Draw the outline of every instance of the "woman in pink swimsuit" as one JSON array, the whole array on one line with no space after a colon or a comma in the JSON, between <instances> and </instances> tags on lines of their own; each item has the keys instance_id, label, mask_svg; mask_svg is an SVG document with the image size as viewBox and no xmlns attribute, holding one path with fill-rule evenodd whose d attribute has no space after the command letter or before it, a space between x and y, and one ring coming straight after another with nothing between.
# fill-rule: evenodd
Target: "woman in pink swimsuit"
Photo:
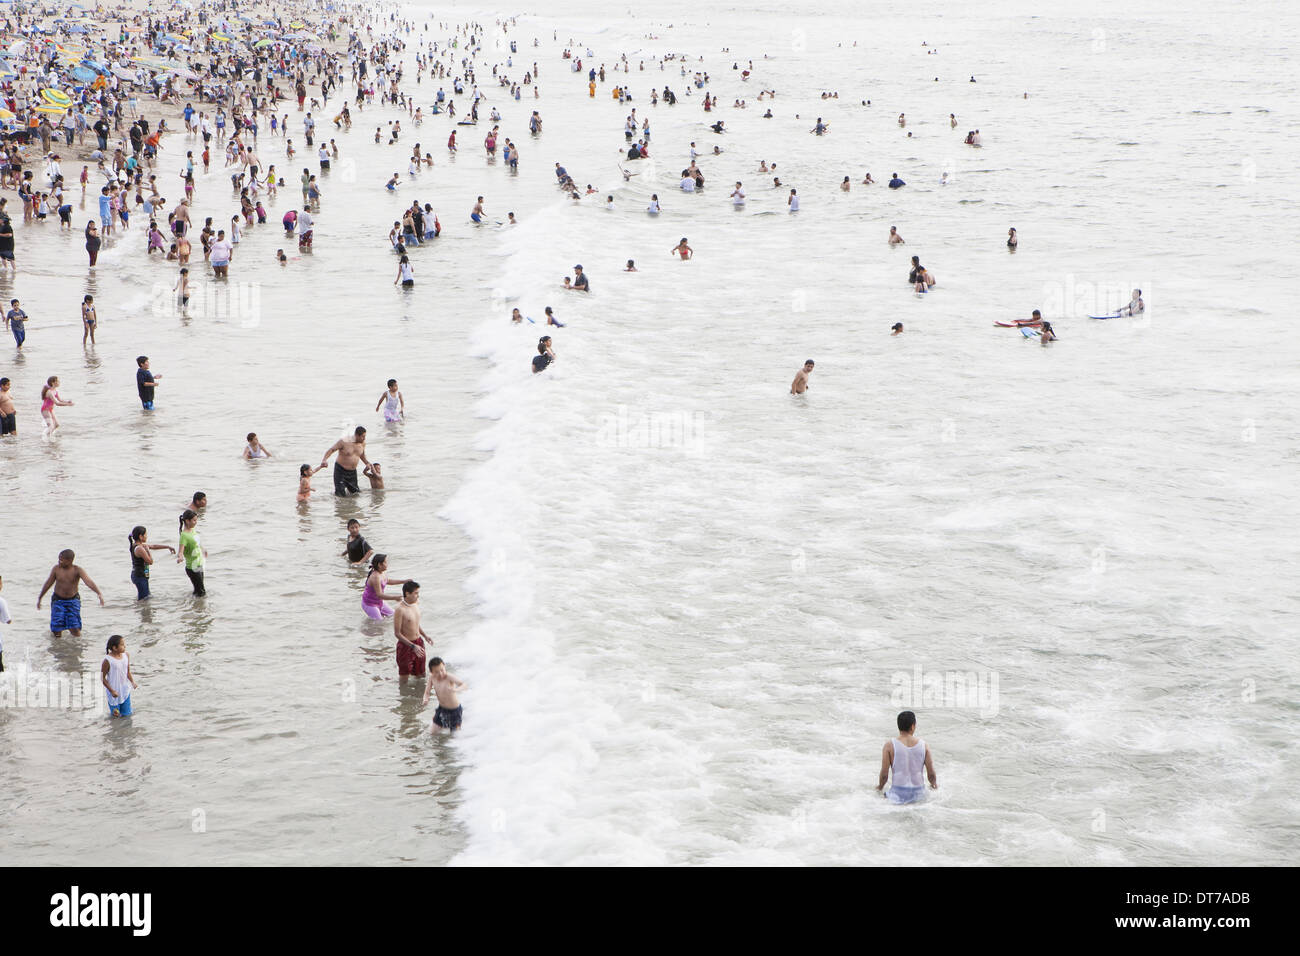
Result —
<instances>
[{"instance_id":1,"label":"woman in pink swimsuit","mask_svg":"<svg viewBox=\"0 0 1300 956\"><path fill-rule=\"evenodd\" d=\"M387 554L376 554L372 559L371 566L362 595L362 607L365 614L372 619L379 619L391 616L395 613L385 602L400 600L400 595L386 593L386 588L389 584L400 585L406 583L406 579L389 579L386 574L387 568Z\"/></svg>"}]
</instances>

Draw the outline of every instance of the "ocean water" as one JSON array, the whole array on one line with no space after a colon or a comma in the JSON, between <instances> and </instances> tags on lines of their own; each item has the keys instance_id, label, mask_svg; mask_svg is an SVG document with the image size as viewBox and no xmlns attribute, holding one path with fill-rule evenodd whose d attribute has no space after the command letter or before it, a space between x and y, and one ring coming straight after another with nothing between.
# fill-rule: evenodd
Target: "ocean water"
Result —
<instances>
[{"instance_id":1,"label":"ocean water","mask_svg":"<svg viewBox=\"0 0 1300 956\"><path fill-rule=\"evenodd\" d=\"M523 152L517 177L485 157L469 126L450 160L441 115L388 148L368 130L399 114L368 108L338 140L347 160L327 180L314 253L279 269L275 225L251 231L231 270L244 304L213 296L200 319L182 320L166 304L172 268L118 245L89 286L80 241L47 225L19 231L20 276L0 282L33 316L27 356L12 364L25 440L0 448L6 521L0 564L15 623L4 630L6 663L73 674L96 666L103 635L126 633L141 678L140 715L127 725L49 708L0 709L0 741L10 773L0 834L16 860L104 862L94 835L126 816L141 860L213 863L1294 864L1297 668L1289 646L1296 570L1296 345L1284 333L1282 303L1296 276L1288 157L1297 145L1296 80L1281 58L1298 29L1277 3L1226 23L1208 4L1096 5L1094 13L1009 3L924 17L705 5L674 21L575 2L486 35L481 61L538 62L541 97L508 102L480 66L480 84ZM339 566L343 521L356 514L398 577L417 577L434 648L468 684L463 731L431 740L418 686L397 685L390 629L359 614L361 574ZM124 536L138 522L169 544L178 507L200 486L213 500L201 525L211 596L195 603L175 566L160 560L150 608L133 605ZM295 508L296 471L355 421L370 425L389 489L340 504L322 472L311 504ZM915 709L941 785L921 807L891 808L874 791L882 749L900 709ZM84 641L51 641L30 598L65 545L106 590L109 608L87 607ZM412 254L418 286L400 294L384 238L397 210L417 196L438 210L444 237ZM34 393L55 372L70 399L59 438L39 442ZM537 320L549 304L566 327L552 330L558 361L542 376L528 372L540 326L508 323L512 306ZM140 414L130 379L141 350L165 373L155 414ZM89 360L76 351L76 304L87 290L101 303L101 343ZM633 103L612 100L617 71L588 98L584 69L629 55ZM651 160L620 166L628 108L651 120ZM381 185L426 140L436 168L391 197ZM388 376L401 381L410 420L387 429L371 411ZM708 72L725 107L706 115L669 52ZM1051 348L995 326L1036 308L1057 326ZM707 188L688 196L675 185L693 140L701 152ZM1141 318L1094 322L1137 286L1149 305ZM555 161L598 192L574 203L553 188ZM917 297L903 281L913 253L937 276L935 292ZM270 462L241 462L242 434L255 428L278 456ZM519 226L472 228L467 212L481 193L493 222L514 210ZM231 215L216 165L199 211ZM271 217L294 201L297 164L265 148L290 181ZM576 262L592 277L590 296L559 288ZM787 393L807 357L818 363L806 396ZM491 24L497 14L452 6L437 16ZM571 35L585 66L579 77L559 55ZM679 104L650 106L648 90L669 85ZM668 251L685 235L696 256L685 264ZM532 108L546 120L541 137L526 134ZM749 195L739 210L726 197L737 180Z\"/></svg>"}]
</instances>

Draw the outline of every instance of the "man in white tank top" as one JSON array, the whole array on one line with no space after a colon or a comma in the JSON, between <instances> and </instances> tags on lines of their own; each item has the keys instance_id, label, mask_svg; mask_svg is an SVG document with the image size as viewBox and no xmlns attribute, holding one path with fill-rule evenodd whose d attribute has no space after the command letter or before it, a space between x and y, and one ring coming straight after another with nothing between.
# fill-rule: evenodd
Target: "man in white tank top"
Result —
<instances>
[{"instance_id":1,"label":"man in white tank top","mask_svg":"<svg viewBox=\"0 0 1300 956\"><path fill-rule=\"evenodd\" d=\"M893 771L893 784L886 795L890 803L903 804L918 802L923 799L925 790L922 772L923 767L931 789L937 789L938 784L931 753L926 743L915 735L916 719L914 712L904 711L898 715L897 725L900 732L897 738L886 741L882 754L882 762L877 790L883 791Z\"/></svg>"}]
</instances>

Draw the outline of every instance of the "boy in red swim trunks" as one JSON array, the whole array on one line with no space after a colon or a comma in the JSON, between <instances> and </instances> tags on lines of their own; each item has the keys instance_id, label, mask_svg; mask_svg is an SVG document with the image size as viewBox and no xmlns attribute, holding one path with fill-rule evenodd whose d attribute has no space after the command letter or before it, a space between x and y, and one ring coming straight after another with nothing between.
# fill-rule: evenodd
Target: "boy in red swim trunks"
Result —
<instances>
[{"instance_id":1,"label":"boy in red swim trunks","mask_svg":"<svg viewBox=\"0 0 1300 956\"><path fill-rule=\"evenodd\" d=\"M394 619L394 632L397 639L396 658L401 682L405 683L409 676L423 676L425 668L425 634L420 623L419 584L414 581L406 581L402 587L402 597L395 610Z\"/></svg>"}]
</instances>

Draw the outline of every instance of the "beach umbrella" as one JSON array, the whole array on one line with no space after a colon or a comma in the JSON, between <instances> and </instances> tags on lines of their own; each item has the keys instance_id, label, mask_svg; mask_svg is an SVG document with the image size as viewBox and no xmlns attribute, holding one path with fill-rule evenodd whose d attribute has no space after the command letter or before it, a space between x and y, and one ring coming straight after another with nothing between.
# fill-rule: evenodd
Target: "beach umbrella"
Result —
<instances>
[{"instance_id":1,"label":"beach umbrella","mask_svg":"<svg viewBox=\"0 0 1300 956\"><path fill-rule=\"evenodd\" d=\"M10 121L16 119L16 114L8 110L9 109L0 108L0 121Z\"/></svg>"},{"instance_id":2,"label":"beach umbrella","mask_svg":"<svg viewBox=\"0 0 1300 956\"><path fill-rule=\"evenodd\" d=\"M50 115L56 115L61 116L67 112L66 108L50 105L43 105L35 108L35 112Z\"/></svg>"},{"instance_id":3,"label":"beach umbrella","mask_svg":"<svg viewBox=\"0 0 1300 956\"><path fill-rule=\"evenodd\" d=\"M231 38L223 34L213 32L215 33L210 34L210 38L218 41L227 43L231 42Z\"/></svg>"},{"instance_id":4,"label":"beach umbrella","mask_svg":"<svg viewBox=\"0 0 1300 956\"><path fill-rule=\"evenodd\" d=\"M111 72L120 79L130 82L135 82L136 76L134 72L123 67L117 66L111 67Z\"/></svg>"},{"instance_id":5,"label":"beach umbrella","mask_svg":"<svg viewBox=\"0 0 1300 956\"><path fill-rule=\"evenodd\" d=\"M183 68L173 68L170 72L174 75L186 80L198 80L199 78L197 74L190 70L182 67Z\"/></svg>"},{"instance_id":6,"label":"beach umbrella","mask_svg":"<svg viewBox=\"0 0 1300 956\"><path fill-rule=\"evenodd\" d=\"M95 71L84 66L77 66L71 72L71 76L75 79L82 82L89 82L94 80L98 75Z\"/></svg>"},{"instance_id":7,"label":"beach umbrella","mask_svg":"<svg viewBox=\"0 0 1300 956\"><path fill-rule=\"evenodd\" d=\"M304 29L306 26L306 24L300 21L293 21L288 25L293 29Z\"/></svg>"},{"instance_id":8,"label":"beach umbrella","mask_svg":"<svg viewBox=\"0 0 1300 956\"><path fill-rule=\"evenodd\" d=\"M84 34L88 32L86 27L77 23L66 26L67 32L72 33Z\"/></svg>"},{"instance_id":9,"label":"beach umbrella","mask_svg":"<svg viewBox=\"0 0 1300 956\"><path fill-rule=\"evenodd\" d=\"M268 39L264 39L257 41L254 45L255 48L262 48L271 45L272 41Z\"/></svg>"},{"instance_id":10,"label":"beach umbrella","mask_svg":"<svg viewBox=\"0 0 1300 956\"><path fill-rule=\"evenodd\" d=\"M66 93L60 90L49 88L41 90L41 95L46 102L61 109L65 109L73 103L72 98Z\"/></svg>"}]
</instances>

